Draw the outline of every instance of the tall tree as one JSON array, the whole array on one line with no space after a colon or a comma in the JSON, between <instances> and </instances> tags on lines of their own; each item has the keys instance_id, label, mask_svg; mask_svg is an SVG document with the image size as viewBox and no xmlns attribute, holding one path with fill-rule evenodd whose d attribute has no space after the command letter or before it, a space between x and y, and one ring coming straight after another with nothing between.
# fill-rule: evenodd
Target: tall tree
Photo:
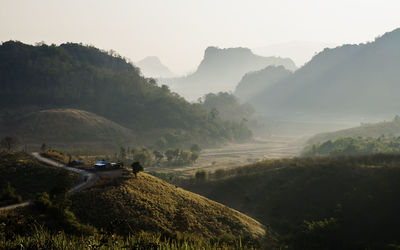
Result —
<instances>
[{"instance_id":1,"label":"tall tree","mask_svg":"<svg viewBox=\"0 0 400 250\"><path fill-rule=\"evenodd\" d=\"M13 149L12 148L16 147L18 144L18 139L16 137L12 136L7 136L3 138L0 142L1 147L2 147L9 151Z\"/></svg>"}]
</instances>

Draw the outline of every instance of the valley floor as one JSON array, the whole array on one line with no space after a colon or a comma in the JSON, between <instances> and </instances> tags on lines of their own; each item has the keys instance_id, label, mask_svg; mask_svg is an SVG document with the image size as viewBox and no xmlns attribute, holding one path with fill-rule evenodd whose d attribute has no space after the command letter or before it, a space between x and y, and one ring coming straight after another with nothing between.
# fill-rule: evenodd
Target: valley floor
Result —
<instances>
[{"instance_id":1,"label":"valley floor","mask_svg":"<svg viewBox=\"0 0 400 250\"><path fill-rule=\"evenodd\" d=\"M167 167L163 166L159 167L152 167L146 168L146 171L154 171L166 173L178 173L183 176L190 177L199 169L203 169L212 172L218 169L222 169L236 167L265 159L269 159L288 158L293 157L299 154L303 146L305 141L304 137L298 136L274 136L267 138L257 138L252 142L237 144L230 144L217 148L206 149L202 151L198 160L194 165L174 166Z\"/></svg>"}]
</instances>

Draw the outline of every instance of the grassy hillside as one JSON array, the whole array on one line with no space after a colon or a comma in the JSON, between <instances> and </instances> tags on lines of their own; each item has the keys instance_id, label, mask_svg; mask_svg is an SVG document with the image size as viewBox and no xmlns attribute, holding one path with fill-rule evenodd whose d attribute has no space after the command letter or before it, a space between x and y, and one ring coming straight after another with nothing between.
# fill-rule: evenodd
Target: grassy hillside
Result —
<instances>
[{"instance_id":1,"label":"grassy hillside","mask_svg":"<svg viewBox=\"0 0 400 250\"><path fill-rule=\"evenodd\" d=\"M211 238L227 234L241 236L245 239L260 239L265 236L265 231L260 223L247 216L225 206L196 194L189 192L147 174L141 173L138 178L126 177L99 185L85 191L77 193L72 197L73 205L72 209L83 222L88 223L100 228L115 227L119 233L124 234L131 232L143 231L160 232L167 235L172 235L177 231L189 233Z\"/></svg>"},{"instance_id":2,"label":"grassy hillside","mask_svg":"<svg viewBox=\"0 0 400 250\"><path fill-rule=\"evenodd\" d=\"M46 230L41 230L36 228L32 230L32 234L18 235L14 237L6 237L10 234L4 230L0 231L0 245L0 249L69 249L73 250L78 249L111 249L115 250L124 249L133 249L137 250L160 249L177 250L186 249L207 249L211 250L248 249L258 249L253 246L245 244L238 239L231 240L227 239L218 241L212 241L205 239L201 239L187 235L183 236L179 239L164 238L159 234L142 233L134 236L124 237L114 235L102 234L97 233L92 236L85 237L67 234L63 232L53 233Z\"/></svg>"},{"instance_id":3,"label":"grassy hillside","mask_svg":"<svg viewBox=\"0 0 400 250\"><path fill-rule=\"evenodd\" d=\"M30 113L19 116L9 123L11 133L23 138L25 143L45 142L54 146L59 145L64 145L70 143L77 145L81 144L86 145L109 147L114 148L118 147L127 143L134 143L136 139L132 131L123 127L118 124L107 119L89 112L75 109L50 109Z\"/></svg>"},{"instance_id":4,"label":"grassy hillside","mask_svg":"<svg viewBox=\"0 0 400 250\"><path fill-rule=\"evenodd\" d=\"M78 109L87 111L103 117L131 130L136 135L150 135L164 133L181 133L180 144L189 143L212 144L234 140L236 132L234 126L219 119L209 119L210 114L199 104L191 104L175 93L171 92L167 86L158 86L155 80L142 77L139 69L120 56L110 52L105 52L93 47L70 43L50 46L45 45L35 46L27 45L20 42L8 41L0 45L0 104L3 114L0 122L5 121L4 114L11 116L18 110L22 112L29 112L52 109ZM153 144L158 138L150 137L147 144ZM4 132L4 125L0 123L0 132L10 133L9 129Z\"/></svg>"},{"instance_id":5,"label":"grassy hillside","mask_svg":"<svg viewBox=\"0 0 400 250\"><path fill-rule=\"evenodd\" d=\"M331 132L318 134L310 138L306 143L310 145L324 142L330 140L335 140L341 137L378 137L383 135L388 136L396 136L400 135L400 119L396 116L392 121L388 121L377 123L367 124L363 124L358 127Z\"/></svg>"},{"instance_id":6,"label":"grassy hillside","mask_svg":"<svg viewBox=\"0 0 400 250\"><path fill-rule=\"evenodd\" d=\"M211 177L212 180L201 183L195 183L184 185L186 189L200 194L234 208L251 216L265 225L269 225L281 235L283 240L293 249L391 249L390 244L394 247L400 245L399 237L400 233L398 226L400 219L398 215L400 204L398 197L400 193L400 155L373 155L372 156L352 157L347 156L323 158L298 158L266 161L224 172L219 172Z\"/></svg>"},{"instance_id":7,"label":"grassy hillside","mask_svg":"<svg viewBox=\"0 0 400 250\"><path fill-rule=\"evenodd\" d=\"M0 211L0 249L24 248L29 249L76 249L85 248L108 249L120 249L124 248L143 249L258 249L268 241L269 245L276 244L275 236L266 232L262 225L253 219L223 205L164 182L155 177L142 173L135 179L132 174L115 179L108 179L105 174L99 184L87 190L70 195L63 192L54 196L53 188L69 188L76 177L58 169L40 165L24 152L3 152L0 156L0 178L2 185L5 177L24 198L34 198L32 205L14 210Z\"/></svg>"},{"instance_id":8,"label":"grassy hillside","mask_svg":"<svg viewBox=\"0 0 400 250\"><path fill-rule=\"evenodd\" d=\"M75 184L78 180L78 175L65 170L47 166L41 164L28 154L23 152L0 152L0 189L5 189L8 182L15 189L15 193L22 196L22 200L33 199L38 192L49 192L54 188L64 188L67 190Z\"/></svg>"}]
</instances>

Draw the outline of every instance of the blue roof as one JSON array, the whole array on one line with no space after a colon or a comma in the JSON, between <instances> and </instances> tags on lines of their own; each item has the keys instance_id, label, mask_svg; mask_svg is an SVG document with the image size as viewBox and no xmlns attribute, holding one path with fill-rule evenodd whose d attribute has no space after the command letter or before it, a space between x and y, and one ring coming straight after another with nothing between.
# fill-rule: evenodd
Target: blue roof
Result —
<instances>
[{"instance_id":1,"label":"blue roof","mask_svg":"<svg viewBox=\"0 0 400 250\"><path fill-rule=\"evenodd\" d=\"M100 166L104 166L108 164L108 162L104 161L99 161L94 165Z\"/></svg>"}]
</instances>

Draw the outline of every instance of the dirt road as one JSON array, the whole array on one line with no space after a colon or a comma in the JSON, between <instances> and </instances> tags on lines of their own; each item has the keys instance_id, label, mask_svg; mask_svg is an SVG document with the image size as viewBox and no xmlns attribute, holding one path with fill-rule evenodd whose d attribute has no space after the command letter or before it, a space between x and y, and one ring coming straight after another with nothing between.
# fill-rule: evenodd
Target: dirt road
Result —
<instances>
[{"instance_id":1,"label":"dirt road","mask_svg":"<svg viewBox=\"0 0 400 250\"><path fill-rule=\"evenodd\" d=\"M41 162L51 166L60 168L77 173L81 175L81 179L79 183L68 191L71 193L76 192L82 190L91 186L99 179L99 176L95 173L84 170L71 167L69 167L63 164L41 156L39 153L33 151L32 156L34 157ZM86 182L85 180L86 177Z\"/></svg>"},{"instance_id":2,"label":"dirt road","mask_svg":"<svg viewBox=\"0 0 400 250\"><path fill-rule=\"evenodd\" d=\"M77 173L81 175L81 178L78 184L73 187L67 192L72 193L82 190L91 186L95 184L99 178L97 174L83 170L66 166L66 165L62 164L47 158L43 157L38 153L34 151L31 155L38 160L43 163L51 166L60 168ZM0 210L1 211L11 210L20 207L24 207L29 205L31 204L30 200L22 203L10 205L9 206L1 207Z\"/></svg>"}]
</instances>

